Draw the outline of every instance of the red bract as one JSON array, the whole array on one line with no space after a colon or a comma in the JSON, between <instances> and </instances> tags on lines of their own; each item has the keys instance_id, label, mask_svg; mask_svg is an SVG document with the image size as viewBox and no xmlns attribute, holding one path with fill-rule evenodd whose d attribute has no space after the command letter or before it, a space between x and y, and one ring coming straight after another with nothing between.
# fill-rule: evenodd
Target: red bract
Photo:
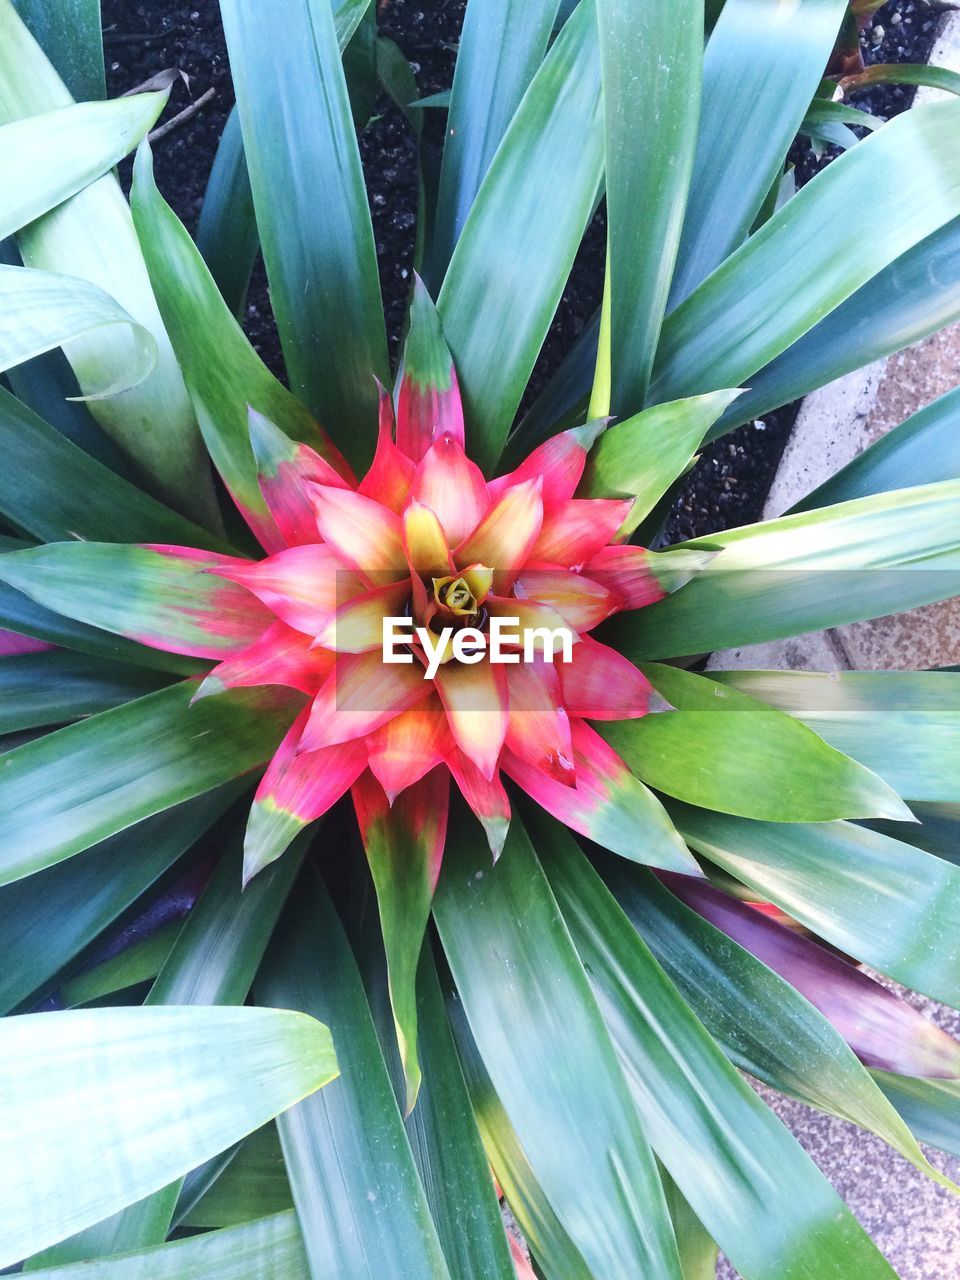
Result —
<instances>
[{"instance_id":1,"label":"red bract","mask_svg":"<svg viewBox=\"0 0 960 1280\"><path fill-rule=\"evenodd\" d=\"M493 857L500 855L511 815L501 776L507 774L556 817L589 837L613 810L628 810L638 781L585 721L644 716L657 699L647 679L624 657L588 634L614 612L653 602L665 594L645 549L616 542L632 501L576 497L589 449L603 424L570 429L539 446L512 472L488 482L464 450L464 419L456 377L432 302L418 281L398 387L397 410L381 388L379 438L373 462L359 483L333 449L324 458L251 410L251 440L266 512L248 520L271 553L259 562L172 547L150 548L199 585L165 633L137 631L137 638L156 647L219 659L196 696L212 696L234 686L284 685L309 697L272 760L256 793L245 842L245 880L280 855L296 834L352 788L367 852L373 813L387 837L401 796L406 838L412 829L431 893L439 870L451 778L485 828ZM467 627L484 637L503 619L516 619L507 635L508 664L457 658L452 641ZM384 619L405 617L425 631L400 648L401 662L384 660ZM567 662L547 634L565 627L573 643Z\"/></svg>"},{"instance_id":2,"label":"red bract","mask_svg":"<svg viewBox=\"0 0 960 1280\"><path fill-rule=\"evenodd\" d=\"M292 727L258 788L247 834L245 873L247 878L279 855L302 826L318 818L352 785L381 791L388 811L403 792L408 810L438 793L429 776L437 768L453 780L486 829L494 857L502 848L510 812L500 773L509 774L555 815L589 836L592 813L629 780L629 772L582 720L643 716L653 695L647 679L621 655L587 635L607 617L637 602L637 582L644 602L664 596L643 548L622 546L611 573L604 558L629 510L630 501L574 498L595 429L574 428L540 446L515 472L488 483L465 453L462 413L451 365L445 388L417 383L407 369L401 379L396 437L410 454L394 443L392 402L382 395L380 445L362 482L348 485L304 444L286 461L289 441L261 417L255 424L264 498L287 546L261 561L225 561L209 570L246 590L256 635L217 665L199 691L202 696L236 685L285 684L309 694L311 702ZM384 661L384 619L407 616L441 642L442 628L488 630L491 618L518 618L515 664L460 662L448 640L432 677L424 647L414 639L405 664ZM570 663L544 650L547 640L536 628L568 628L574 641ZM520 661L525 640L537 654L531 662ZM441 842L444 823L431 825L432 839ZM230 598L233 633L238 634L235 597ZM370 805L357 803L362 830ZM428 860L438 870L439 849Z\"/></svg>"},{"instance_id":3,"label":"red bract","mask_svg":"<svg viewBox=\"0 0 960 1280\"><path fill-rule=\"evenodd\" d=\"M463 413L454 370L432 302L418 283L395 407L381 388L379 438L373 462L359 483L333 449L324 457L251 411L251 440L266 512L243 513L270 555L258 561L171 547L149 548L151 557L162 557L164 581L185 584L164 633L137 626L136 638L157 647L219 660L196 693L203 698L236 686L283 685L309 697L266 770L254 799L245 840L244 880L281 855L298 832L351 791L378 895L393 1001L411 1102L417 1087L414 984L416 962L441 864L452 781L485 829L494 860L502 850L511 817L504 774L569 827L631 857L642 840L650 796L588 721L637 718L664 706L640 670L589 634L611 614L657 601L674 582L660 583L651 552L616 542L633 500L577 497L589 449L604 424L573 428L542 443L514 472L488 481L466 454ZM385 619L407 619L418 631L400 642L397 662L385 653ZM493 662L485 642L505 627L506 662Z\"/></svg>"}]
</instances>

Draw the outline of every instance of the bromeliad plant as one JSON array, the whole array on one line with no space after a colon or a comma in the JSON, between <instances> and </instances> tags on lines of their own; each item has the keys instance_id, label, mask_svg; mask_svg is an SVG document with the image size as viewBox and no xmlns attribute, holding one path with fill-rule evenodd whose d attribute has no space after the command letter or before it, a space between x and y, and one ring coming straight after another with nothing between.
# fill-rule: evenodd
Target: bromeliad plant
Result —
<instances>
[{"instance_id":1,"label":"bromeliad plant","mask_svg":"<svg viewBox=\"0 0 960 1280\"><path fill-rule=\"evenodd\" d=\"M104 103L96 6L68 3L56 24L39 1L0 2L0 216L9 265L0 267L1 392L0 557L0 865L3 1214L0 1261L51 1276L289 1276L505 1280L530 1266L503 1229L491 1169L546 1280L705 1277L720 1245L746 1279L892 1275L885 1260L739 1070L878 1135L934 1179L916 1137L955 1152L960 1047L857 965L957 1006L958 673L692 672L681 659L929 604L957 594L960 545L958 391L918 413L783 518L655 551L666 509L702 442L960 317L960 102L919 107L874 131L783 204L785 153L810 111L846 8L842 0L725 1L705 47L700 4L469 0L441 157L433 154L409 66L361 0L222 0L239 109L224 131L195 245L155 186L146 134L165 102L152 92ZM390 378L373 240L355 135L374 55L382 84L408 114L421 149L419 263L398 371ZM607 267L602 310L518 423L524 391L601 193L607 205ZM260 244L291 389L270 375L235 321ZM518 662L494 664L484 642L510 618ZM109 170L139 143L129 208ZM421 629L386 662L385 620Z\"/></svg>"}]
</instances>

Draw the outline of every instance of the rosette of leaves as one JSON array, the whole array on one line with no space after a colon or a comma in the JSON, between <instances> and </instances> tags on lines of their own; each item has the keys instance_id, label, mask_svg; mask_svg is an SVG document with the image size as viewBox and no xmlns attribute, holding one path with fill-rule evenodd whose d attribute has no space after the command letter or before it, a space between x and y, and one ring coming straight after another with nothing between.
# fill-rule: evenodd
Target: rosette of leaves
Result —
<instances>
[{"instance_id":1,"label":"rosette of leaves","mask_svg":"<svg viewBox=\"0 0 960 1280\"><path fill-rule=\"evenodd\" d=\"M700 4L469 0L441 155L432 150L411 70L362 0L222 0L238 105L215 162L196 247L155 187L145 136L163 106L162 93L105 101L96 4L0 0L1 269L0 684L1 1189L0 1264L55 1277L336 1277L583 1280L708 1276L720 1246L747 1280L894 1274L832 1189L740 1072L876 1134L933 1178L916 1139L956 1153L960 1049L859 966L957 1006L958 672L696 674L696 656L915 608L956 595L960 573L960 460L955 392L906 421L786 516L674 548L657 545L665 511L702 443L960 318L960 102L934 102L877 128L786 201L785 157L816 96L846 8L839 0L725 1L706 42ZM322 609L320 561L340 573L387 572L388 583L353 582L344 608L385 589L391 603L479 624L500 597L576 619L589 672L526 705L511 684L466 710L438 681L444 724L431 736L403 700L369 720L375 680L354 734L321 686L347 646ZM418 286L399 369L390 369L355 128L374 68L420 138ZM604 198L608 262L600 311L523 417L517 413L581 241ZM290 390L269 374L235 320L258 245L266 265ZM111 168L139 145L130 211ZM533 1262L504 1232L497 1187L520 1225ZM503 559L524 520L523 556Z\"/></svg>"}]
</instances>

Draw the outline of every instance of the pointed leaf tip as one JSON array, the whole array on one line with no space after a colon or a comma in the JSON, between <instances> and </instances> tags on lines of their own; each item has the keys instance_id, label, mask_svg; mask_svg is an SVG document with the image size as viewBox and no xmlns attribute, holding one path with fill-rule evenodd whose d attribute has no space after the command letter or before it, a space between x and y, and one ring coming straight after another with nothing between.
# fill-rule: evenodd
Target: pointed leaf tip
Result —
<instances>
[{"instance_id":1,"label":"pointed leaf tip","mask_svg":"<svg viewBox=\"0 0 960 1280\"><path fill-rule=\"evenodd\" d=\"M578 427L571 428L570 433L585 450L589 451L611 423L613 418L608 416L594 419Z\"/></svg>"},{"instance_id":2,"label":"pointed leaf tip","mask_svg":"<svg viewBox=\"0 0 960 1280\"><path fill-rule=\"evenodd\" d=\"M278 859L306 824L303 820L277 806L271 798L267 797L263 800L255 801L250 811L244 841L244 856L242 876L242 885L245 889L252 879L267 866Z\"/></svg>"},{"instance_id":3,"label":"pointed leaf tip","mask_svg":"<svg viewBox=\"0 0 960 1280\"><path fill-rule=\"evenodd\" d=\"M420 460L434 441L448 433L462 446L464 442L464 422L459 388L451 354L443 335L440 319L433 301L422 281L416 279L409 312L409 326L398 376L396 442L401 451L415 462Z\"/></svg>"},{"instance_id":4,"label":"pointed leaf tip","mask_svg":"<svg viewBox=\"0 0 960 1280\"><path fill-rule=\"evenodd\" d=\"M191 706L203 699L221 694L226 691L226 686L220 678L212 674L202 680L198 686L191 700Z\"/></svg>"},{"instance_id":5,"label":"pointed leaf tip","mask_svg":"<svg viewBox=\"0 0 960 1280\"><path fill-rule=\"evenodd\" d=\"M389 993L406 1087L406 1115L415 1105L422 1078L417 1052L418 1010L416 996L416 974L445 843L449 794L449 773L440 766L401 792L394 807L389 807L382 787L369 770L359 777L352 792L361 835L376 890L387 964Z\"/></svg>"},{"instance_id":6,"label":"pointed leaf tip","mask_svg":"<svg viewBox=\"0 0 960 1280\"><path fill-rule=\"evenodd\" d=\"M274 475L279 461L293 461L296 453L296 443L272 421L248 403L247 408L247 416L251 445L259 470L265 474Z\"/></svg>"}]
</instances>

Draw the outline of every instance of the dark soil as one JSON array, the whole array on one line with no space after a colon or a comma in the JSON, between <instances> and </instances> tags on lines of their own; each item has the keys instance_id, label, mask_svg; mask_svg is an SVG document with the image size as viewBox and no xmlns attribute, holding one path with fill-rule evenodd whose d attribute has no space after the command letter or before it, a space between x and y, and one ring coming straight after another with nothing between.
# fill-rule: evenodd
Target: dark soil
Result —
<instances>
[{"instance_id":1,"label":"dark soil","mask_svg":"<svg viewBox=\"0 0 960 1280\"><path fill-rule=\"evenodd\" d=\"M109 91L114 95L135 86L163 68L178 67L190 76L190 91L180 84L174 91L170 115L213 87L217 96L196 115L157 143L154 154L159 187L192 232L195 228L215 147L233 100L226 49L216 0L149 0L102 0ZM680 494L668 524L668 540L700 536L757 519L795 416L795 406L787 406L760 422L748 424L708 448ZM396 352L410 280L415 232L415 151L412 133L401 113L385 98L380 99L377 118L362 134L361 147L373 220L391 352ZM395 39L410 61L422 96L450 87L465 0L389 0L378 15L380 32ZM582 247L531 383L532 394L542 386L598 305L602 286L604 237L602 216L598 216ZM892 0L877 13L861 40L865 61L925 61L935 36L938 13L928 0ZM283 377L282 361L271 316L264 272L257 264L244 323L248 333L267 363ZM894 115L909 105L913 90L902 85L873 89L852 99L852 103L880 116ZM803 182L832 157L815 158L808 145L800 143L792 155Z\"/></svg>"}]
</instances>

